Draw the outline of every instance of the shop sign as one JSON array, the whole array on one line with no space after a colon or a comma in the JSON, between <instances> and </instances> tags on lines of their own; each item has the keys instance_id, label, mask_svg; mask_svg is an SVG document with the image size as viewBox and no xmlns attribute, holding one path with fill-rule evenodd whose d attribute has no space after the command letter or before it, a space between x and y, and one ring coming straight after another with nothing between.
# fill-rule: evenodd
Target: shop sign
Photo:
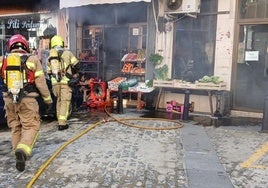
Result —
<instances>
[{"instance_id":1,"label":"shop sign","mask_svg":"<svg viewBox=\"0 0 268 188\"><path fill-rule=\"evenodd\" d=\"M0 27L0 29L5 29L3 28L10 29L30 29L39 28L40 26L40 22L35 22L32 20L28 21L24 20L20 20L16 18L17 19L8 19L5 25L1 24Z\"/></svg>"}]
</instances>

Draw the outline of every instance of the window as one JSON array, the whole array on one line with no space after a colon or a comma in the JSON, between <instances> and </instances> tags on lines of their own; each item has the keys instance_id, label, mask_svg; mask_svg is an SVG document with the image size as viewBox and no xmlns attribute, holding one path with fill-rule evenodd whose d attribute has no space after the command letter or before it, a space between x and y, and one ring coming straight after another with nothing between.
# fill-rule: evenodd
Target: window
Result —
<instances>
[{"instance_id":1,"label":"window","mask_svg":"<svg viewBox=\"0 0 268 188\"><path fill-rule=\"evenodd\" d=\"M172 77L174 79L181 79L187 81L193 82L201 78L205 75L212 75L214 67L214 50L215 42L217 11L217 1L213 0L201 0L201 11L196 18L185 16L178 17L175 23L174 50L173 62Z\"/></svg>"},{"instance_id":2,"label":"window","mask_svg":"<svg viewBox=\"0 0 268 188\"><path fill-rule=\"evenodd\" d=\"M239 0L239 4L240 10L239 15L239 19L247 19L264 18L268 18L268 1L266 0Z\"/></svg>"},{"instance_id":3,"label":"window","mask_svg":"<svg viewBox=\"0 0 268 188\"><path fill-rule=\"evenodd\" d=\"M130 24L129 29L129 36L128 49L130 50L145 49L146 47L146 38L147 30L146 32L147 27L146 26L146 22L145 24L139 23L141 24Z\"/></svg>"}]
</instances>

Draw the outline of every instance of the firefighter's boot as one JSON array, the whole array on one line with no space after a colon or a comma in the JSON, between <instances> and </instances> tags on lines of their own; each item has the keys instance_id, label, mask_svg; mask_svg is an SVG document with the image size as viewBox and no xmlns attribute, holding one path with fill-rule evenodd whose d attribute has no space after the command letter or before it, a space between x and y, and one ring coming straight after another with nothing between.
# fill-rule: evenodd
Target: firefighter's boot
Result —
<instances>
[{"instance_id":1,"label":"firefighter's boot","mask_svg":"<svg viewBox=\"0 0 268 188\"><path fill-rule=\"evenodd\" d=\"M25 170L26 157L27 159L25 152L23 150L19 149L18 148L15 152L16 160L16 166L17 170L21 172Z\"/></svg>"},{"instance_id":2,"label":"firefighter's boot","mask_svg":"<svg viewBox=\"0 0 268 188\"><path fill-rule=\"evenodd\" d=\"M58 126L58 130L61 131L69 128L69 125L67 124L65 125L60 125Z\"/></svg>"}]
</instances>

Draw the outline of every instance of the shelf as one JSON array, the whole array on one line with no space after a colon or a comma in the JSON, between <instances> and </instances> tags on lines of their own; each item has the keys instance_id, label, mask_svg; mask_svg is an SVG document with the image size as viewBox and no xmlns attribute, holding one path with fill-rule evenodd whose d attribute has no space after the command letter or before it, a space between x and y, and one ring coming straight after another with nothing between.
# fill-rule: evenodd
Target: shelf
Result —
<instances>
[{"instance_id":1,"label":"shelf","mask_svg":"<svg viewBox=\"0 0 268 188\"><path fill-rule=\"evenodd\" d=\"M144 57L140 58L137 56L140 56L136 53L127 53L129 54L125 54L121 60L123 62L145 62L145 54Z\"/></svg>"},{"instance_id":2,"label":"shelf","mask_svg":"<svg viewBox=\"0 0 268 188\"><path fill-rule=\"evenodd\" d=\"M82 60L79 62L84 63L102 63L102 61L98 60Z\"/></svg>"},{"instance_id":3,"label":"shelf","mask_svg":"<svg viewBox=\"0 0 268 188\"><path fill-rule=\"evenodd\" d=\"M129 62L130 63L145 63L145 60L136 60L128 61L130 60L126 61L122 61L125 63Z\"/></svg>"},{"instance_id":4,"label":"shelf","mask_svg":"<svg viewBox=\"0 0 268 188\"><path fill-rule=\"evenodd\" d=\"M122 72L123 75L127 75L140 76L145 76L145 73L128 73Z\"/></svg>"},{"instance_id":5,"label":"shelf","mask_svg":"<svg viewBox=\"0 0 268 188\"><path fill-rule=\"evenodd\" d=\"M132 52L130 53L125 54L121 60L120 64L121 70L121 74L128 77L129 78L136 78L140 81L144 81L145 77L145 71L146 73L145 66L145 50L137 50L137 53Z\"/></svg>"},{"instance_id":6,"label":"shelf","mask_svg":"<svg viewBox=\"0 0 268 188\"><path fill-rule=\"evenodd\" d=\"M83 47L82 51L86 51L92 53L93 49L94 48L89 48Z\"/></svg>"}]
</instances>

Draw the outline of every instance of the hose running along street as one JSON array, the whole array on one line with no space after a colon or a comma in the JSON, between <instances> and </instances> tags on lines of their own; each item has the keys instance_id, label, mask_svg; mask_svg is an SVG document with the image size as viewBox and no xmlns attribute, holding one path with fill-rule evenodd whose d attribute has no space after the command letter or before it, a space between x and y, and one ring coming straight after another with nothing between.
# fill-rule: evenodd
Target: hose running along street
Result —
<instances>
[{"instance_id":1,"label":"hose running along street","mask_svg":"<svg viewBox=\"0 0 268 188\"><path fill-rule=\"evenodd\" d=\"M173 120L166 119L162 118L142 118L144 117L138 118L118 118L114 117L111 113L109 113L105 105L104 110L107 115L113 119L121 124L135 128L150 130L169 130L176 129L184 127L183 126L180 122ZM39 169L36 174L32 177L31 181L28 183L27 188L31 188L35 182L44 171L49 165L60 153L62 151L69 145L73 142L81 137L96 127L104 123L106 123L101 120L93 124L89 124L91 125L86 129L72 138L67 141L59 148L56 151ZM138 121L136 120L145 121L163 121L170 122L178 125L175 126L169 127L149 127L132 124L127 122L127 121L134 121L132 120Z\"/></svg>"}]
</instances>

